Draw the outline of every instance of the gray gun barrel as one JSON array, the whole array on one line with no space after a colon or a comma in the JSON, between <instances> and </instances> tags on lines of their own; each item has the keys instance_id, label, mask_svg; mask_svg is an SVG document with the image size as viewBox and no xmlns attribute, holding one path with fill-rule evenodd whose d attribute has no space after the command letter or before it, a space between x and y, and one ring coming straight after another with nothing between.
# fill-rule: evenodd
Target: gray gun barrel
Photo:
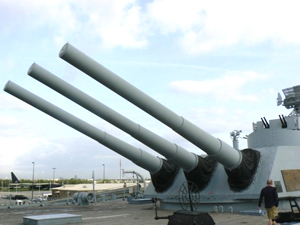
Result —
<instances>
[{"instance_id":1,"label":"gray gun barrel","mask_svg":"<svg viewBox=\"0 0 300 225\"><path fill-rule=\"evenodd\" d=\"M230 170L237 168L242 161L242 155L240 152L221 140L214 137L182 117L178 115L138 89L101 65L68 43L64 45L59 54L60 57L83 72L90 76L110 89L137 106L171 128L176 132L188 140L211 156L225 167Z\"/></svg>"},{"instance_id":2,"label":"gray gun barrel","mask_svg":"<svg viewBox=\"0 0 300 225\"><path fill-rule=\"evenodd\" d=\"M102 144L135 163L137 165L145 169L154 174L160 170L162 166L162 159L154 156L140 149L134 147L105 132L104 132L69 113L54 105L39 97L25 89L10 81L8 81L3 90L18 98L49 115L65 124L86 135Z\"/></svg>"},{"instance_id":3,"label":"gray gun barrel","mask_svg":"<svg viewBox=\"0 0 300 225\"><path fill-rule=\"evenodd\" d=\"M198 164L198 156L186 150L179 146L168 141L138 124L135 123L127 118L116 112L80 90L71 85L35 63L34 62L28 71L28 75L43 83L88 110L104 119L119 128L128 133L138 140L145 144L168 159L168 161L176 164L188 172L192 171Z\"/></svg>"}]
</instances>

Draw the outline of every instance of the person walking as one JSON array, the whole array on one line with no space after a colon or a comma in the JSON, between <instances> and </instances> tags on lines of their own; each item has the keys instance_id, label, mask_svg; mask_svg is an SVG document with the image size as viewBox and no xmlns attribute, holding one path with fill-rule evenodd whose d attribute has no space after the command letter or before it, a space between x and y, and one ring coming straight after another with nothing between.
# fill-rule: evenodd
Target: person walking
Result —
<instances>
[{"instance_id":1,"label":"person walking","mask_svg":"<svg viewBox=\"0 0 300 225\"><path fill-rule=\"evenodd\" d=\"M274 186L273 188L273 181L270 179L268 179L267 182L267 186L262 189L260 195L258 206L259 210L261 209L261 204L264 197L265 210L266 208L268 219L268 225L272 225L275 224L275 220L274 222L273 219L278 216L278 209L277 211L278 203L278 195L277 190Z\"/></svg>"}]
</instances>

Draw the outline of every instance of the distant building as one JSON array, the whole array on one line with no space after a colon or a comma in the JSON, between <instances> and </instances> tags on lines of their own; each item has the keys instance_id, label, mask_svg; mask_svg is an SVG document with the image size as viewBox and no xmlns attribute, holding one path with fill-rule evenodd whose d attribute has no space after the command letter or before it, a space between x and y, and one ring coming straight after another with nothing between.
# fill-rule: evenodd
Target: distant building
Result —
<instances>
[{"instance_id":1,"label":"distant building","mask_svg":"<svg viewBox=\"0 0 300 225\"><path fill-rule=\"evenodd\" d=\"M116 196L120 198L122 197L126 197L130 195L134 195L136 193L137 189L137 184L135 183L127 183L126 181L126 187L124 187L124 183L107 183L95 184L95 194L98 195L102 194L106 194L108 195L114 193L112 194L118 195ZM56 188L52 188L52 197L55 198L64 198L71 197L77 192L84 192L93 193L93 184L76 184L74 185L65 185L61 187Z\"/></svg>"}]
</instances>

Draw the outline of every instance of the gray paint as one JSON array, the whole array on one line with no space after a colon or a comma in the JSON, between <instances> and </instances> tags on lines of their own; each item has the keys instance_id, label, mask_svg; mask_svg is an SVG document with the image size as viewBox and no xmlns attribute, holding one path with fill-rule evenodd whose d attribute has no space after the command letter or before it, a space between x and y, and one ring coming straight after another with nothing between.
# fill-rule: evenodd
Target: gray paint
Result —
<instances>
[{"instance_id":1,"label":"gray paint","mask_svg":"<svg viewBox=\"0 0 300 225\"><path fill-rule=\"evenodd\" d=\"M266 180L270 178L284 186L284 182L281 173L282 170L291 169L300 169L300 149L299 116L289 117L285 117L288 127L283 129L279 120L269 120L270 128L265 130L261 121L253 124L253 132L248 137L248 147L257 150L261 153L261 159L252 184L246 189L239 192L235 192L231 190L227 182L227 175L224 168L231 169L240 164L241 160L240 152L232 148L223 142L213 137L183 118L179 116L116 75L75 48L71 44L66 44L60 52L60 57L131 102L165 124L216 159L220 163L214 172L213 176L204 190L200 191L201 199L200 210L205 211L212 211L215 206L223 206L224 211L231 211L230 208L234 211L242 210L257 209L257 205L260 191L266 184ZM168 190L163 193L156 193L153 186L149 185L145 192L145 196L161 198L161 207L169 209L178 209L178 190L185 179L182 169L177 176L173 184ZM280 198L291 196L300 196L300 191L289 193L283 187L283 192L279 193ZM290 209L286 201L281 199L279 209Z\"/></svg>"},{"instance_id":2,"label":"gray paint","mask_svg":"<svg viewBox=\"0 0 300 225\"><path fill-rule=\"evenodd\" d=\"M209 155L214 157L216 160L229 169L234 169L240 165L242 158L241 153L224 142L214 137L175 113L158 102L144 93L121 78L98 63L68 43L67 42L61 50L59 54L60 57L85 73L123 97L171 128L176 132L203 150Z\"/></svg>"},{"instance_id":3,"label":"gray paint","mask_svg":"<svg viewBox=\"0 0 300 225\"><path fill-rule=\"evenodd\" d=\"M170 161L178 165L188 172L192 170L197 166L198 162L197 156L181 147L166 140L136 123L121 115L95 99L51 73L35 63L29 68L28 75L43 83L56 91L100 117L119 128L131 135L138 140L164 156Z\"/></svg>"},{"instance_id":4,"label":"gray paint","mask_svg":"<svg viewBox=\"0 0 300 225\"><path fill-rule=\"evenodd\" d=\"M300 146L300 142L299 131L298 129L293 129L285 128L279 128L270 125L270 129L258 129L256 130L248 136L248 147L251 148L255 148L277 146ZM279 119L276 121L279 122ZM294 128L294 126L291 127Z\"/></svg>"},{"instance_id":5,"label":"gray paint","mask_svg":"<svg viewBox=\"0 0 300 225\"><path fill-rule=\"evenodd\" d=\"M292 169L300 169L300 164L299 162L300 154L298 146L291 146L287 147L269 147L256 149L261 152L261 160L252 184L246 189L240 192L235 192L231 190L227 182L227 176L222 165L219 164L212 178L206 188L200 192L200 202L198 210L211 212L214 211L214 207L223 207L225 212L230 212L230 207L232 207L234 212L238 212L241 210L256 210L261 189L266 185L266 181L271 178L274 181L280 181L280 182L284 191L279 193L279 198L282 198L292 196L300 196L300 191L286 192L281 170ZM179 210L178 201L178 191L182 183L185 182L183 171L180 171L172 187L163 193L156 193L152 184L149 185L144 194L145 197L156 197L161 200L161 207L174 210ZM289 210L290 207L286 200L280 200L279 209L282 210Z\"/></svg>"}]
</instances>

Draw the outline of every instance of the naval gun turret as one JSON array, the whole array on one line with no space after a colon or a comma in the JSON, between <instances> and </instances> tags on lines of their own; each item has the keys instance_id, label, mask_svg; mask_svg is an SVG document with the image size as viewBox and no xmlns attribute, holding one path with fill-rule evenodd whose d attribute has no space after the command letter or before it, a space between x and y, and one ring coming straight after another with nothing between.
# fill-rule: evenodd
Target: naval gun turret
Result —
<instances>
[{"instance_id":1,"label":"naval gun turret","mask_svg":"<svg viewBox=\"0 0 300 225\"><path fill-rule=\"evenodd\" d=\"M192 153L180 146L172 143L154 133L140 125L135 123L83 92L53 74L35 63L30 68L28 72L29 75L65 96L81 106L102 118L124 131L162 155L167 159L163 166L164 170L159 173L152 174L151 177L155 187L156 191L161 192L167 190L173 182L174 178L180 167L184 170L185 175L188 181L191 181L197 185L200 190L206 186L211 177L216 165L216 161L210 156L203 158ZM172 164L176 164L175 168Z\"/></svg>"},{"instance_id":2,"label":"naval gun turret","mask_svg":"<svg viewBox=\"0 0 300 225\"><path fill-rule=\"evenodd\" d=\"M231 189L235 191L240 191L248 187L252 183L258 165L260 154L258 151L250 149L239 151L233 148L221 140L214 137L203 130L186 119L178 115L118 76L101 65L68 43L64 45L59 54L60 57L83 72L90 76L107 87L143 110L163 123L171 128L176 132L201 149L224 166L228 177L228 183Z\"/></svg>"},{"instance_id":3,"label":"naval gun turret","mask_svg":"<svg viewBox=\"0 0 300 225\"><path fill-rule=\"evenodd\" d=\"M153 182L145 189L144 196L159 199L162 208L169 209L179 209L178 193L182 184L188 181L193 181L198 186L200 197L199 211L222 211L236 212L242 210L256 209L260 191L265 185L267 179L272 179L279 193L280 200L278 209L289 209L289 204L286 199L295 196L300 196L300 166L299 162L300 154L300 128L299 107L297 103L300 93L297 88L286 89L285 94L288 100L282 101L287 108L294 107L295 112L288 116L281 115L278 119L268 121L265 117L253 125L253 132L247 136L248 148L243 150L235 149L219 139L214 137L182 117L173 112L87 56L71 45L67 43L60 52L60 57L131 102L169 127L208 154L206 158L199 157L177 145L167 141L138 124L131 121L60 79L36 64L29 69L29 75L47 85L78 104L123 130L165 157L166 159L158 158L146 152L129 145L96 128L65 112L55 106L51 106L43 100L11 82L7 83L5 90L15 96L101 143L132 161L139 166L149 171ZM165 177L172 177L167 182ZM206 172L208 176L203 178Z\"/></svg>"},{"instance_id":4,"label":"naval gun turret","mask_svg":"<svg viewBox=\"0 0 300 225\"><path fill-rule=\"evenodd\" d=\"M58 107L23 88L13 82L8 81L4 88L5 91L54 118L93 139L112 150L130 160L137 165L150 172L151 178L156 180L154 184L156 191L161 192L169 188L172 184L180 168L164 159L156 157L121 140L93 126ZM35 68L42 68L35 64ZM29 71L33 71L33 66L32 66Z\"/></svg>"}]
</instances>

